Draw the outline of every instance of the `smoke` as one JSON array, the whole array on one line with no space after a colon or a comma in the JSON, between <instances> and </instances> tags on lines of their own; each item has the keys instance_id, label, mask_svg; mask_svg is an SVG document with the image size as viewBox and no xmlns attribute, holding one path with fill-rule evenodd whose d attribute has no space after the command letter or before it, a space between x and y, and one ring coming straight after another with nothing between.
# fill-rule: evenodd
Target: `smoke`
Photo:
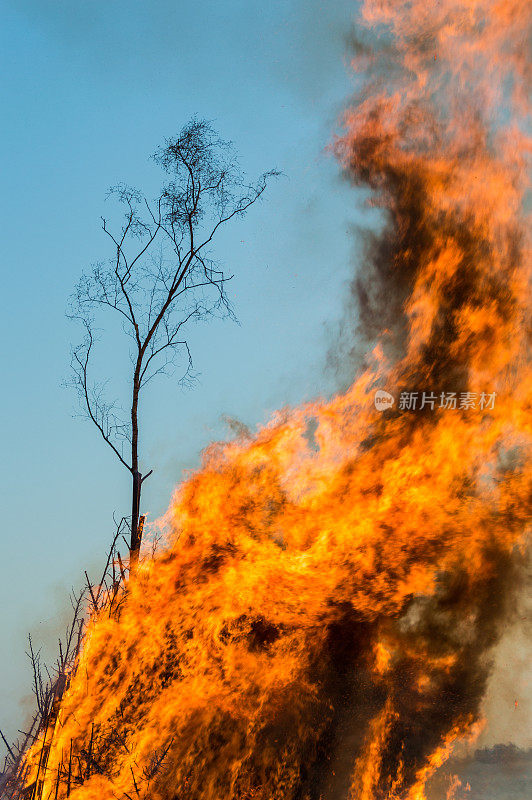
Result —
<instances>
[{"instance_id":1,"label":"smoke","mask_svg":"<svg viewBox=\"0 0 532 800\"><path fill-rule=\"evenodd\" d=\"M427 375L437 385L450 384L465 388L471 352L455 344L462 333L462 315L494 308L484 328L468 339L475 348L480 334L491 341L519 319L519 303L507 279L525 256L522 230L511 217L527 179L526 146L524 102L530 80L527 56L528 41L526 13L519 4L477 4L469 11L459 2L446 2L430 13L416 4L386 3L379 7L366 4L367 22L351 35L354 68L367 78L345 116L346 135L338 142L347 178L356 186L371 187L370 203L381 211L381 224L376 228L356 231L357 263L339 337L330 356L341 378L349 384L377 339L394 362L403 355L417 310L411 304L422 280L437 281L431 338L424 342L427 363L410 365L420 380ZM500 190L502 201L497 211L489 197ZM500 27L497 33L485 20L491 12ZM425 263L433 258L433 270Z\"/></svg>"},{"instance_id":2,"label":"smoke","mask_svg":"<svg viewBox=\"0 0 532 800\"><path fill-rule=\"evenodd\" d=\"M532 711L531 679L532 649L531 609L532 587L532 566L529 559L521 574L519 583L521 590L515 599L515 604L505 623L505 628L500 642L494 655L494 665L483 702L482 711L488 723L480 738L479 744L486 746L494 746L498 743L511 743L525 749L532 747L532 735L529 722Z\"/></svg>"},{"instance_id":3,"label":"smoke","mask_svg":"<svg viewBox=\"0 0 532 800\"><path fill-rule=\"evenodd\" d=\"M326 98L329 107L331 93L337 86L340 98L345 95L348 70L348 51L351 28L354 24L356 5L352 0L342 0L332 3L321 0L291 0L285 23L287 30L287 49L281 63L274 65L277 74L300 98L313 105L319 104Z\"/></svg>"},{"instance_id":4,"label":"smoke","mask_svg":"<svg viewBox=\"0 0 532 800\"><path fill-rule=\"evenodd\" d=\"M455 800L508 800L519 800L530 795L532 779L532 751L518 748L514 745L497 745L492 748L480 748L467 759L451 759L448 764L430 783L427 794L429 800L440 800L444 798Z\"/></svg>"}]
</instances>

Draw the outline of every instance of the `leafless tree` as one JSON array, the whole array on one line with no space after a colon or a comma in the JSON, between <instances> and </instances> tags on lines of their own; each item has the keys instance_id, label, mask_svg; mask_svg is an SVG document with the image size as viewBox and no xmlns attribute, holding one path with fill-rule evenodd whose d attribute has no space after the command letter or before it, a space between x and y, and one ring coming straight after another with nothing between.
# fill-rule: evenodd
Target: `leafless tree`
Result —
<instances>
[{"instance_id":1,"label":"leafless tree","mask_svg":"<svg viewBox=\"0 0 532 800\"><path fill-rule=\"evenodd\" d=\"M182 368L181 381L191 380L192 360L187 337L187 324L214 314L231 315L232 311L224 287L231 277L212 258L212 243L218 231L236 217L241 217L262 195L273 172L266 173L253 183L247 183L239 172L231 144L220 139L207 121L192 119L176 137L167 140L153 157L167 175L157 200L151 201L138 191L121 184L110 191L124 208L123 224L115 232L103 217L102 226L112 248L112 257L107 261L98 263L82 276L71 299L70 316L81 321L85 331L84 341L72 351L73 382L79 393L83 409L115 456L132 475L132 500L129 550L131 565L137 560L141 543L139 524L141 488L153 469L141 474L139 450L139 401L142 390L151 379L179 364ZM106 398L104 382L93 381L90 368L96 339L95 328L98 312L105 310L119 316L125 332L132 338L130 383L131 401L130 413L122 414L117 403Z\"/></svg>"}]
</instances>

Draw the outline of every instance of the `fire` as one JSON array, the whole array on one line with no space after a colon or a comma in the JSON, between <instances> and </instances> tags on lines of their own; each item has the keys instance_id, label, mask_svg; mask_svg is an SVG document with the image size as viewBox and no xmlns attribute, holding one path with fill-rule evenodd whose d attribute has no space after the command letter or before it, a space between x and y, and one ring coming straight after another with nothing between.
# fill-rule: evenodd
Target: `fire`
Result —
<instances>
[{"instance_id":1,"label":"fire","mask_svg":"<svg viewBox=\"0 0 532 800\"><path fill-rule=\"evenodd\" d=\"M210 446L200 469L176 490L168 515L172 532L165 552L140 564L118 613L92 618L76 670L61 704L43 772L41 796L90 800L137 797L164 800L424 800L427 780L478 722L493 649L517 584L519 555L529 523L532 497L529 254L524 213L529 145L523 132L529 67L525 56L531 5L525 0L364 0L354 64L364 85L345 115L344 131L334 148L352 182L367 187L384 220L384 232L368 246L367 279L358 279L361 329L373 354L350 388L340 395L279 413L253 437ZM372 404L377 387L396 396L405 389L435 393L434 409L400 410L397 403L381 413ZM438 404L441 393L496 392L493 409L444 409ZM36 771L40 751L38 742L27 758ZM387 331L375 338L375 318Z\"/></svg>"}]
</instances>

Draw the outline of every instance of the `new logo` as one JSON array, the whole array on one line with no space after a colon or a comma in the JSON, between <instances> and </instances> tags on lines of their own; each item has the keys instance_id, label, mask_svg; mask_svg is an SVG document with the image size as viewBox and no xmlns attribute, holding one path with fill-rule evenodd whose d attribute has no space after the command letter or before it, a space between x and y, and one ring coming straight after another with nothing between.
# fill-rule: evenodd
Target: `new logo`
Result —
<instances>
[{"instance_id":1,"label":"new logo","mask_svg":"<svg viewBox=\"0 0 532 800\"><path fill-rule=\"evenodd\" d=\"M395 399L392 395L384 390L377 390L375 394L374 400L375 408L381 412L393 406Z\"/></svg>"}]
</instances>

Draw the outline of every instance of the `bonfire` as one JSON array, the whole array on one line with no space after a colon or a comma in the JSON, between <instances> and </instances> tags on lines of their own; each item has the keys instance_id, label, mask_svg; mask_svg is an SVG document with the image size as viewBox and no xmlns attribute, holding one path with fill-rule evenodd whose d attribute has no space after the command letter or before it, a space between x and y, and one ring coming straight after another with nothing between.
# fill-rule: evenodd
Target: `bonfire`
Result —
<instances>
[{"instance_id":1,"label":"bonfire","mask_svg":"<svg viewBox=\"0 0 532 800\"><path fill-rule=\"evenodd\" d=\"M343 360L352 382L344 392L277 413L259 432L207 447L201 467L177 488L166 518L168 533L155 555L145 554L128 577L121 562L109 590L92 587L91 613L79 652L68 670L65 688L20 764L27 798L84 800L420 800L425 799L427 782L461 741L477 735L493 652L519 592L526 536L531 517L530 251L524 206L528 187L527 94L527 47L531 8L527 0L364 0L357 23L352 64L356 86L332 148L348 180L365 191L381 216L381 231L367 235L366 256L352 285L358 308L345 323ZM364 341L364 362L356 361Z\"/></svg>"}]
</instances>

